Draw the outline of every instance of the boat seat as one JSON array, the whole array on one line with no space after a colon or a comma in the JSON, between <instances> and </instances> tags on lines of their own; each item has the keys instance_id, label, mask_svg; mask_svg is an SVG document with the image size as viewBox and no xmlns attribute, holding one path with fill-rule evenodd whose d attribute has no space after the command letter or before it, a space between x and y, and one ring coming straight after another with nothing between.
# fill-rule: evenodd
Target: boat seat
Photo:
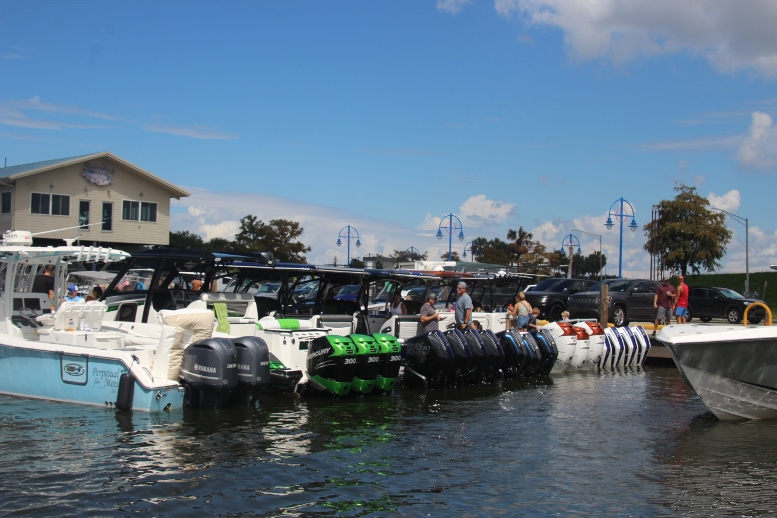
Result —
<instances>
[{"instance_id":1,"label":"boat seat","mask_svg":"<svg viewBox=\"0 0 777 518\"><path fill-rule=\"evenodd\" d=\"M422 328L419 315L395 315L384 324L384 328L388 327L393 335L397 338L402 339L410 338L421 334L421 330Z\"/></svg>"},{"instance_id":2,"label":"boat seat","mask_svg":"<svg viewBox=\"0 0 777 518\"><path fill-rule=\"evenodd\" d=\"M89 302L64 302L53 315L53 318L49 315L44 314L36 319L44 325L51 325L54 330L68 330L71 319L77 329L82 321L91 330L96 331L100 329L107 307L104 302L91 301Z\"/></svg>"},{"instance_id":3,"label":"boat seat","mask_svg":"<svg viewBox=\"0 0 777 518\"><path fill-rule=\"evenodd\" d=\"M341 336L346 336L354 333L354 317L350 315L321 314L323 315L315 315L311 320L314 327L321 328L326 328L330 330L330 334Z\"/></svg>"},{"instance_id":4,"label":"boat seat","mask_svg":"<svg viewBox=\"0 0 777 518\"><path fill-rule=\"evenodd\" d=\"M287 318L277 319L269 316L263 318L257 322L257 328L263 330L288 330L311 329L315 327L312 322L308 320L301 320L293 318Z\"/></svg>"},{"instance_id":5,"label":"boat seat","mask_svg":"<svg viewBox=\"0 0 777 518\"><path fill-rule=\"evenodd\" d=\"M257 307L253 295L246 293L237 293L216 292L212 293L204 293L200 295L200 300L204 301L207 307L212 309L214 303L225 303L229 313L233 315L238 315L238 319L249 319L254 321L258 320L258 316Z\"/></svg>"}]
</instances>

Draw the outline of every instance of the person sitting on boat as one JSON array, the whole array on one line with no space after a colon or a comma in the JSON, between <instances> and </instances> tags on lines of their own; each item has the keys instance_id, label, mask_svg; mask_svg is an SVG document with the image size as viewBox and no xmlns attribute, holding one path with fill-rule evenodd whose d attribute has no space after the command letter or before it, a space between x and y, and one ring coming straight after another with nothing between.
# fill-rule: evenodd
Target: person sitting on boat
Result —
<instances>
[{"instance_id":1,"label":"person sitting on boat","mask_svg":"<svg viewBox=\"0 0 777 518\"><path fill-rule=\"evenodd\" d=\"M529 320L526 327L528 331L532 336L536 336L539 329L538 322L537 322L541 312L538 307L533 307Z\"/></svg>"},{"instance_id":2,"label":"person sitting on boat","mask_svg":"<svg viewBox=\"0 0 777 518\"><path fill-rule=\"evenodd\" d=\"M393 301L391 305L390 312L391 315L406 315L407 311L406 307L402 299L400 291L395 292Z\"/></svg>"},{"instance_id":3,"label":"person sitting on boat","mask_svg":"<svg viewBox=\"0 0 777 518\"><path fill-rule=\"evenodd\" d=\"M85 301L84 297L79 294L78 287L74 284L68 285L68 290L65 298L65 302L83 302Z\"/></svg>"},{"instance_id":4,"label":"person sitting on boat","mask_svg":"<svg viewBox=\"0 0 777 518\"><path fill-rule=\"evenodd\" d=\"M103 291L102 287L98 285L95 285L92 289L91 294L87 295L86 300L87 302L91 301L95 301L99 300L100 296L102 295Z\"/></svg>"},{"instance_id":5,"label":"person sitting on boat","mask_svg":"<svg viewBox=\"0 0 777 518\"><path fill-rule=\"evenodd\" d=\"M197 291L198 291L202 288L203 282L203 281L199 279L195 279L191 281L191 286L192 290Z\"/></svg>"}]
</instances>

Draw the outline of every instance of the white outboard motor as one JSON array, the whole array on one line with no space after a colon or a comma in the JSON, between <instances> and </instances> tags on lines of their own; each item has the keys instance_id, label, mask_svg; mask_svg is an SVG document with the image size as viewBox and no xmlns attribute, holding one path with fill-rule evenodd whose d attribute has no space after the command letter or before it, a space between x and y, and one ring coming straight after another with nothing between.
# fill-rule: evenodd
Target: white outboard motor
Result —
<instances>
[{"instance_id":1,"label":"white outboard motor","mask_svg":"<svg viewBox=\"0 0 777 518\"><path fill-rule=\"evenodd\" d=\"M605 352L606 341L603 328L598 322L592 321L579 321L574 324L574 327L584 329L588 335L589 346L588 357L586 361L590 366L590 368L597 366L601 367L602 357Z\"/></svg>"},{"instance_id":2,"label":"white outboard motor","mask_svg":"<svg viewBox=\"0 0 777 518\"><path fill-rule=\"evenodd\" d=\"M577 346L577 335L571 324L567 322L552 322L542 327L542 330L550 333L554 340L558 351L558 356L554 366L550 374L560 373L566 371L571 364L574 357ZM574 366L571 370L578 370Z\"/></svg>"},{"instance_id":3,"label":"white outboard motor","mask_svg":"<svg viewBox=\"0 0 777 518\"><path fill-rule=\"evenodd\" d=\"M620 334L615 330L617 329L608 327L604 329L607 342L609 345L611 352L607 367L609 370L622 369L624 365L626 354L626 347Z\"/></svg>"}]
</instances>

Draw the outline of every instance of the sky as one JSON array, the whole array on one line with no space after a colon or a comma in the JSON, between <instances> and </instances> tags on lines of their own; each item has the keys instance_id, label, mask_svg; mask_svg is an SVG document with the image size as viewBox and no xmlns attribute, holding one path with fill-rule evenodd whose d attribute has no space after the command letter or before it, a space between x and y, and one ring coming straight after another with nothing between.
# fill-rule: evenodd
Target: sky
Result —
<instances>
[{"instance_id":1,"label":"sky","mask_svg":"<svg viewBox=\"0 0 777 518\"><path fill-rule=\"evenodd\" d=\"M294 220L305 229L299 240L313 249L306 256L311 263L346 263L349 226L353 258L414 248L434 259L449 251L448 229L455 228L452 249L460 254L475 237L506 239L507 231L521 227L551 250L578 243L584 256L602 249L608 260L607 273L648 278L651 258L643 249L653 206L676 195L678 185L692 186L714 206L738 216L725 219L733 235L719 272L764 271L777 262L777 184L777 2L769 0L629 0L187 0L81 1L5 0L0 3L0 155L8 166L107 151L192 193L171 205L171 231L188 230L204 238L235 238L242 217ZM612 230L604 227L608 216L625 213L622 246L617 216ZM630 233L631 215L640 229Z\"/></svg>"}]
</instances>

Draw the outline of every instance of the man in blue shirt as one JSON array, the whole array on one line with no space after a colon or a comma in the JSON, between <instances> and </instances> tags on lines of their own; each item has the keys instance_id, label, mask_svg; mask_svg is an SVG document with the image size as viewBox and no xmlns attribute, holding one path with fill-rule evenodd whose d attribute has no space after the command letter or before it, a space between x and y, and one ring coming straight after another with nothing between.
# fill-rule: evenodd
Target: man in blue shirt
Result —
<instances>
[{"instance_id":1,"label":"man in blue shirt","mask_svg":"<svg viewBox=\"0 0 777 518\"><path fill-rule=\"evenodd\" d=\"M470 327L471 323L473 306L471 298L466 292L467 286L465 282L461 281L457 284L457 288L458 299L456 300L455 315L455 320L456 328L463 331Z\"/></svg>"},{"instance_id":2,"label":"man in blue shirt","mask_svg":"<svg viewBox=\"0 0 777 518\"><path fill-rule=\"evenodd\" d=\"M78 292L78 287L74 284L68 285L68 290L65 299L66 302L84 302L85 300Z\"/></svg>"}]
</instances>

